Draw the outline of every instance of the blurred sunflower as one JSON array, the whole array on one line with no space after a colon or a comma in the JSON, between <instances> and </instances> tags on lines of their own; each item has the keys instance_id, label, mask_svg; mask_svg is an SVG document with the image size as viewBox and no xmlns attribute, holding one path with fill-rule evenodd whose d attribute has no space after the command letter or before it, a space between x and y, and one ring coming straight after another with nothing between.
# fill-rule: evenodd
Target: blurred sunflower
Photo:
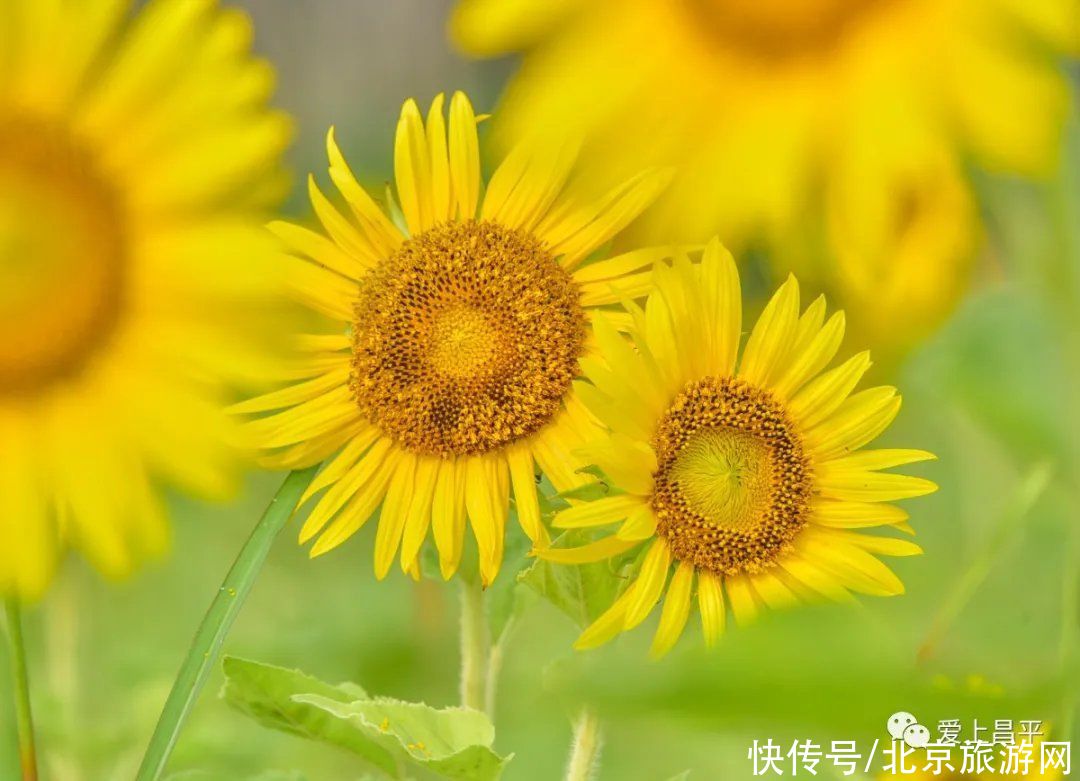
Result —
<instances>
[{"instance_id":1,"label":"blurred sunflower","mask_svg":"<svg viewBox=\"0 0 1080 781\"><path fill-rule=\"evenodd\" d=\"M926 138L938 139L996 171L1045 172L1053 164L1070 93L1057 59L1080 49L1080 7L1070 0L583 0L460 0L449 24L451 36L464 51L483 57L525 51L523 66L508 89L497 124L503 138L512 138L558 117L591 140L586 150L592 169L606 176L645 163L679 165L681 174L645 224L668 239L703 240L714 232L740 244L757 231L782 235L803 209L818 205L817 184L829 178L861 138L906 155ZM863 192L875 192L882 183L863 179Z\"/></svg>"},{"instance_id":2,"label":"blurred sunflower","mask_svg":"<svg viewBox=\"0 0 1080 781\"><path fill-rule=\"evenodd\" d=\"M849 329L874 346L879 360L887 362L930 335L952 311L968 285L982 239L975 200L956 165L939 145L930 146L918 154L885 156L871 144L862 144L863 149L850 148L844 166L835 171L824 200L826 248L821 253L832 261L804 270L833 294L849 316ZM867 181L882 183L879 187L867 187ZM790 260L799 250L783 255Z\"/></svg>"},{"instance_id":3,"label":"blurred sunflower","mask_svg":"<svg viewBox=\"0 0 1080 781\"><path fill-rule=\"evenodd\" d=\"M486 0L460 0L448 27L462 50L481 57L523 51L523 63L504 96L493 138L509 140L557 115L587 139L588 170L605 179L644 164L676 165L681 172L660 202L636 223L632 239L701 241L716 233L735 249L764 245L779 272L799 269L800 278L824 289L851 313L850 331L877 345L886 366L939 325L965 292L982 235L969 184L958 172L970 161L997 173L1048 174L1054 167L1071 93L1061 61L1080 52L1080 5L1071 0ZM894 312L911 328L882 327Z\"/></svg>"},{"instance_id":4,"label":"blurred sunflower","mask_svg":"<svg viewBox=\"0 0 1080 781\"><path fill-rule=\"evenodd\" d=\"M233 383L246 383L269 368L254 327L272 286L266 273L275 249L260 230L263 209L285 191L279 156L290 136L289 121L265 107L274 80L267 64L251 58L248 18L205 1L156 0L129 19L125 3L108 0L8 0L0 10L0 435L4 544L0 560L0 590L30 598L40 593L50 580L58 554L67 544L78 548L107 576L121 576L167 543L167 525L151 481L153 475L200 494L219 495L229 489L234 471L228 440L235 428L224 411Z\"/></svg>"},{"instance_id":5,"label":"blurred sunflower","mask_svg":"<svg viewBox=\"0 0 1080 781\"><path fill-rule=\"evenodd\" d=\"M319 535L310 555L322 555L355 534L382 505L375 546L375 575L385 578L399 550L402 569L418 577L420 549L431 529L446 579L459 568L467 518L479 546L481 580L490 584L501 566L511 487L522 529L539 545L545 541L536 492L535 464L563 491L586 480L572 471L569 455L596 427L571 390L580 359L592 352L586 333L591 309L646 292L652 278L643 268L666 256L664 250L642 250L587 264L582 262L647 207L668 182L666 171L638 173L594 202L574 202L561 194L576 157L572 144L520 145L503 160L482 194L476 117L467 96L457 92L450 101L448 127L441 94L433 101L425 123L414 100L404 103L397 129L394 161L400 219L385 214L358 184L330 133L328 140L331 178L352 211L352 220L340 214L311 179L309 196L327 235L283 222L272 227L293 251L289 275L304 302L339 323L333 333L303 338L306 355L296 372L296 384L236 407L241 414L282 410L249 423L251 433L271 454L268 464L292 469L329 459L303 499L325 489L300 532L301 544Z\"/></svg>"},{"instance_id":6,"label":"blurred sunflower","mask_svg":"<svg viewBox=\"0 0 1080 781\"><path fill-rule=\"evenodd\" d=\"M593 319L601 356L582 361L589 384L579 382L577 392L589 410L607 426L609 434L580 450L583 461L598 466L624 492L563 510L553 518L557 528L583 528L622 523L614 533L581 547L537 550L543 559L570 564L604 560L645 545L641 568L631 586L577 639L577 648L592 648L642 623L667 590L652 653L662 655L674 645L685 627L695 587L706 640L713 643L724 630L726 602L738 623L751 621L762 607L780 608L815 598L849 600L851 591L879 595L902 594L903 584L876 555L905 556L922 552L912 542L860 532L866 527L885 526L908 530L906 513L888 502L929 493L937 488L928 480L878 471L934 457L923 450L859 450L887 428L901 407L895 387L877 387L850 394L871 363L865 351L823 374L842 341L846 321L840 312L825 320L825 301L820 297L800 314L798 283L790 277L764 309L739 359L742 295L733 258L714 239L698 266L685 262L656 267L656 287L643 310L630 303L632 345L601 315Z\"/></svg>"}]
</instances>

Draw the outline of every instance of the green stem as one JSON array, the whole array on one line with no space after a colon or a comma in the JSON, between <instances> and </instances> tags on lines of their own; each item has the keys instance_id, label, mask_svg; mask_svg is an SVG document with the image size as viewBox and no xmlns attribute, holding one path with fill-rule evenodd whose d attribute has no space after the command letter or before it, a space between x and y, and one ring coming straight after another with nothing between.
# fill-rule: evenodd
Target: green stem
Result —
<instances>
[{"instance_id":1,"label":"green stem","mask_svg":"<svg viewBox=\"0 0 1080 781\"><path fill-rule=\"evenodd\" d=\"M596 715L590 708L584 707L580 713L574 728L573 742L565 779L569 781L590 781L593 777L599 761L601 745L600 723Z\"/></svg>"},{"instance_id":2,"label":"green stem","mask_svg":"<svg viewBox=\"0 0 1080 781\"><path fill-rule=\"evenodd\" d=\"M496 701L498 686L498 680L501 673L505 656L506 648L516 624L516 619L511 615L497 640L491 646L489 651L486 678L485 710L490 719L494 722Z\"/></svg>"},{"instance_id":3,"label":"green stem","mask_svg":"<svg viewBox=\"0 0 1080 781\"><path fill-rule=\"evenodd\" d=\"M193 639L192 644L181 666L137 775L135 781L156 781L164 770L183 724L214 665L226 636L237 616L263 564L274 541L293 513L303 493L314 477L317 467L291 472L277 492L240 552L218 591Z\"/></svg>"},{"instance_id":4,"label":"green stem","mask_svg":"<svg viewBox=\"0 0 1080 781\"><path fill-rule=\"evenodd\" d=\"M490 641L484 607L483 591L478 583L469 583L461 579L461 672L460 685L462 706L485 712L487 704L486 693L487 668L489 659Z\"/></svg>"},{"instance_id":5,"label":"green stem","mask_svg":"<svg viewBox=\"0 0 1080 781\"><path fill-rule=\"evenodd\" d=\"M917 652L919 662L925 662L935 653L940 642L981 586L1008 545L1021 529L1031 510L1051 483L1054 470L1050 463L1040 462L1030 468L1020 481L1016 491L1005 508L993 534L976 557L941 601L927 633Z\"/></svg>"},{"instance_id":6,"label":"green stem","mask_svg":"<svg viewBox=\"0 0 1080 781\"><path fill-rule=\"evenodd\" d=\"M7 634L11 664L16 715L16 723L22 772L22 781L37 781L38 775L30 692L24 640L22 630L21 609L16 597L9 597L6 601Z\"/></svg>"}]
</instances>

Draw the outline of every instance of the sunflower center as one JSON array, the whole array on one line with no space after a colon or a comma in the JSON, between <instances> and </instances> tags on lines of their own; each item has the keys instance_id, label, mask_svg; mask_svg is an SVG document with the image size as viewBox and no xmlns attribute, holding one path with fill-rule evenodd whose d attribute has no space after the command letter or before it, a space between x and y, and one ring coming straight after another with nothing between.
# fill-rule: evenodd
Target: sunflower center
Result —
<instances>
[{"instance_id":1,"label":"sunflower center","mask_svg":"<svg viewBox=\"0 0 1080 781\"><path fill-rule=\"evenodd\" d=\"M65 134L47 123L0 115L0 396L31 394L50 384L76 375L113 332L120 314L125 279L126 253L119 203L115 193L98 173L89 154Z\"/></svg>"},{"instance_id":2,"label":"sunflower center","mask_svg":"<svg viewBox=\"0 0 1080 781\"><path fill-rule=\"evenodd\" d=\"M695 20L704 31L724 46L758 59L779 60L832 50L854 26L860 22L872 9L889 0L753 0L684 0L689 4Z\"/></svg>"},{"instance_id":3,"label":"sunflower center","mask_svg":"<svg viewBox=\"0 0 1080 781\"><path fill-rule=\"evenodd\" d=\"M361 284L354 326L352 387L358 406L386 433L413 453L446 456L484 454L533 434L553 418L576 373L585 338L585 318L577 286L538 239L489 221L441 224L409 240Z\"/></svg>"},{"instance_id":4,"label":"sunflower center","mask_svg":"<svg viewBox=\"0 0 1080 781\"><path fill-rule=\"evenodd\" d=\"M653 442L658 461L652 505L658 519L657 534L666 540L677 560L691 562L698 568L724 575L758 571L773 564L805 524L811 485L809 469L799 436L783 408L771 395L738 379L708 377L686 385L662 418Z\"/></svg>"}]
</instances>

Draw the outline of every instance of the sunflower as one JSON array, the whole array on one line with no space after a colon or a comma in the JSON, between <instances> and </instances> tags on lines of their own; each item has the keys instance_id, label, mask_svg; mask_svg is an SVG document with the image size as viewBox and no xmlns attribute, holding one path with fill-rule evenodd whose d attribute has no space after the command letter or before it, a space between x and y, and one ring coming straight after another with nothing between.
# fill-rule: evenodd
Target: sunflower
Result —
<instances>
[{"instance_id":1,"label":"sunflower","mask_svg":"<svg viewBox=\"0 0 1080 781\"><path fill-rule=\"evenodd\" d=\"M937 487L927 480L878 471L934 457L923 450L859 450L886 429L900 409L900 398L891 386L851 392L871 363L865 351L825 372L845 334L842 312L825 319L825 301L819 297L800 314L798 283L791 276L767 304L739 357L742 295L733 258L714 239L698 265L682 262L656 268L655 289L643 309L629 303L633 346L601 315L593 321L602 356L582 362L588 383L578 381L577 394L607 428L608 434L580 450L581 459L600 468L623 492L562 510L552 520L555 528L570 529L622 524L613 533L581 547L539 549L541 558L569 564L600 561L641 549L640 570L630 586L577 640L577 648L592 648L643 622L667 590L652 652L660 656L673 646L685 627L695 589L706 640L712 644L724 631L726 604L739 624L751 621L763 607L780 608L817 597L844 601L854 592L881 595L902 594L903 584L874 554L904 556L922 552L912 542L860 531L878 525L909 530L906 513L888 502L932 492Z\"/></svg>"},{"instance_id":2,"label":"sunflower","mask_svg":"<svg viewBox=\"0 0 1080 781\"><path fill-rule=\"evenodd\" d=\"M375 548L375 575L385 578L400 548L402 569L417 576L421 546L432 531L443 576L449 579L460 564L467 520L477 540L481 581L491 583L501 565L511 489L521 527L535 543L545 542L534 475L538 465L560 491L575 487L588 479L572 472L570 454L596 427L572 391L580 360L592 352L586 329L594 308L647 291L651 278L643 269L665 256L665 250L640 250L596 262L582 263L652 202L669 178L663 170L639 173L594 202L579 202L562 195L575 158L575 147L561 143L520 145L497 167L482 197L476 116L466 95L457 92L450 101L448 123L441 94L433 100L425 123L414 100L404 103L397 128L394 160L397 196L387 215L358 184L329 132L330 176L352 213L346 218L310 180L310 198L325 234L282 222L271 226L293 252L289 275L303 302L335 321L332 332L302 337L303 355L293 385L238 406L241 413L275 412L247 424L275 467L298 468L328 459L303 500L324 490L299 533L302 545L318 535L310 555L326 554L358 531L381 505Z\"/></svg>"},{"instance_id":3,"label":"sunflower","mask_svg":"<svg viewBox=\"0 0 1080 781\"><path fill-rule=\"evenodd\" d=\"M1058 60L1080 49L1080 13L1075 2L1064 0L553 0L460 0L449 24L451 36L464 51L482 57L523 50L524 60L505 97L498 124L507 139L551 115L565 116L590 140L586 150L593 168L605 176L645 162L679 165L682 172L645 224L669 239L701 240L714 233L740 243L759 234L783 236L802 211L820 204L820 187L842 166L851 149L870 144L887 155L911 158L928 139L942 139L956 160L970 156L991 170L1043 174L1052 166L1071 93ZM874 192L889 183L863 180L863 192Z\"/></svg>"},{"instance_id":4,"label":"sunflower","mask_svg":"<svg viewBox=\"0 0 1080 781\"><path fill-rule=\"evenodd\" d=\"M163 480L201 495L218 496L229 490L235 473L232 423L224 410L237 383L247 386L272 365L257 334L273 287L265 271L273 267L274 247L261 233L262 212L284 191L279 157L291 134L287 119L265 108L274 81L268 65L249 56L251 29L244 14L189 0L152 1L132 17L114 0L8 0L0 11L0 434L4 551L0 558L0 589L30 599L46 588L61 549L74 545L107 576L125 576L142 557L159 552L167 542L167 524L151 479Z\"/></svg>"},{"instance_id":5,"label":"sunflower","mask_svg":"<svg viewBox=\"0 0 1080 781\"><path fill-rule=\"evenodd\" d=\"M852 151L843 170L836 171L830 183L830 196L826 199L825 232L830 248L819 248L832 262L820 265L814 277L834 294L849 316L849 328L875 347L878 358L886 363L931 334L953 310L967 288L982 238L975 202L955 163L940 146L918 155L887 160L872 150ZM875 188L866 188L867 180L886 184Z\"/></svg>"}]
</instances>

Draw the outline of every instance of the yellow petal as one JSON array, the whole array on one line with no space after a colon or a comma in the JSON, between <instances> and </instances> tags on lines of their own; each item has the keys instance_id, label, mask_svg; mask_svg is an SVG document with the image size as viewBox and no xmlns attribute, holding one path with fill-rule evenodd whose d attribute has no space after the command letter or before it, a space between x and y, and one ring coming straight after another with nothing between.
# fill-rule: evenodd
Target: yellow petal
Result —
<instances>
[{"instance_id":1,"label":"yellow petal","mask_svg":"<svg viewBox=\"0 0 1080 781\"><path fill-rule=\"evenodd\" d=\"M706 646L713 647L724 634L726 621L726 610L720 578L709 572L701 571L698 577L698 601Z\"/></svg>"},{"instance_id":2,"label":"yellow petal","mask_svg":"<svg viewBox=\"0 0 1080 781\"><path fill-rule=\"evenodd\" d=\"M694 571L693 565L684 561L677 568L666 593L659 623L649 654L654 658L659 658L671 650L683 632L689 613Z\"/></svg>"},{"instance_id":3,"label":"yellow petal","mask_svg":"<svg viewBox=\"0 0 1080 781\"><path fill-rule=\"evenodd\" d=\"M798 555L781 557L778 562L783 569L799 582L828 599L838 602L848 602L854 600L851 595L838 580L825 569L817 566Z\"/></svg>"},{"instance_id":4,"label":"yellow petal","mask_svg":"<svg viewBox=\"0 0 1080 781\"><path fill-rule=\"evenodd\" d=\"M759 573L747 575L753 589L767 606L775 610L783 610L797 605L799 601L795 594L787 587L779 577L770 570L765 570Z\"/></svg>"},{"instance_id":5,"label":"yellow petal","mask_svg":"<svg viewBox=\"0 0 1080 781\"><path fill-rule=\"evenodd\" d=\"M402 108L397 128L394 153L395 177L400 205L410 232L414 236L433 226L431 170L423 121L415 100L409 99Z\"/></svg>"},{"instance_id":6,"label":"yellow petal","mask_svg":"<svg viewBox=\"0 0 1080 781\"><path fill-rule=\"evenodd\" d=\"M432 223L438 223L451 219L451 181L448 154L446 123L444 117L444 96L441 92L434 99L427 114L426 134L431 174L431 193Z\"/></svg>"},{"instance_id":7,"label":"yellow petal","mask_svg":"<svg viewBox=\"0 0 1080 781\"><path fill-rule=\"evenodd\" d=\"M823 500L815 503L811 510L813 522L824 526L836 528L858 528L885 525L897 525L905 522L909 517L907 512L893 505L882 503L873 503Z\"/></svg>"},{"instance_id":8,"label":"yellow petal","mask_svg":"<svg viewBox=\"0 0 1080 781\"><path fill-rule=\"evenodd\" d=\"M591 563L615 557L641 544L638 540L622 540L615 536L609 536L595 542L572 548L559 548L551 547L540 549L534 549L533 555L546 561L563 564L580 564Z\"/></svg>"},{"instance_id":9,"label":"yellow petal","mask_svg":"<svg viewBox=\"0 0 1080 781\"><path fill-rule=\"evenodd\" d=\"M756 620L759 614L759 610L754 593L749 581L744 574L724 578L724 584L736 623L740 626L748 626Z\"/></svg>"},{"instance_id":10,"label":"yellow petal","mask_svg":"<svg viewBox=\"0 0 1080 781\"><path fill-rule=\"evenodd\" d=\"M375 575L378 580L384 579L388 573L396 556L403 534L413 494L417 457L410 453L402 458L391 479L382 507L377 530L374 551L374 565Z\"/></svg>"},{"instance_id":11,"label":"yellow petal","mask_svg":"<svg viewBox=\"0 0 1080 781\"><path fill-rule=\"evenodd\" d=\"M330 486L329 490L322 496L303 525L299 534L299 543L304 544L320 531L351 497L363 488L378 473L385 462L395 456L395 449L391 440L380 436L359 461L349 468L344 475Z\"/></svg>"},{"instance_id":12,"label":"yellow petal","mask_svg":"<svg viewBox=\"0 0 1080 781\"><path fill-rule=\"evenodd\" d=\"M485 587L493 582L502 564L505 536L505 527L509 501L509 478L505 461L499 458L487 457L475 457L466 461L466 504L468 515L479 550L481 581Z\"/></svg>"},{"instance_id":13,"label":"yellow petal","mask_svg":"<svg viewBox=\"0 0 1080 781\"><path fill-rule=\"evenodd\" d=\"M714 238L707 244L700 266L702 300L704 310L698 326L705 331L707 349L707 360L706 371L721 376L729 376L734 373L742 329L742 305L739 275L732 254L720 243L719 239Z\"/></svg>"},{"instance_id":14,"label":"yellow petal","mask_svg":"<svg viewBox=\"0 0 1080 781\"><path fill-rule=\"evenodd\" d=\"M532 542L543 548L549 541L548 533L541 520L533 458L527 446L519 446L507 448L506 455L515 502L518 520L523 530Z\"/></svg>"},{"instance_id":15,"label":"yellow petal","mask_svg":"<svg viewBox=\"0 0 1080 781\"><path fill-rule=\"evenodd\" d=\"M632 598L637 585L636 580L612 605L588 627L581 634L574 644L575 650L588 650L599 646L611 640L623 630L627 607Z\"/></svg>"},{"instance_id":16,"label":"yellow petal","mask_svg":"<svg viewBox=\"0 0 1080 781\"><path fill-rule=\"evenodd\" d=\"M270 411L292 406L306 402L334 389L347 385L351 369L345 359L341 366L305 382L297 383L234 405L229 408L231 414L247 414Z\"/></svg>"},{"instance_id":17,"label":"yellow petal","mask_svg":"<svg viewBox=\"0 0 1080 781\"><path fill-rule=\"evenodd\" d=\"M822 329L817 333L805 348L800 348L797 344L792 350L791 363L774 386L773 391L782 398L786 398L796 391L828 365L840 347L845 331L845 316L841 311L832 316Z\"/></svg>"},{"instance_id":18,"label":"yellow petal","mask_svg":"<svg viewBox=\"0 0 1080 781\"><path fill-rule=\"evenodd\" d=\"M620 231L656 200L670 182L673 173L668 170L653 170L642 172L616 188L597 203L575 209L568 214L554 212L536 227L536 235L549 243L554 254L563 256L562 263L568 268L572 268L593 251Z\"/></svg>"},{"instance_id":19,"label":"yellow petal","mask_svg":"<svg viewBox=\"0 0 1080 781\"><path fill-rule=\"evenodd\" d=\"M403 241L403 237L383 211L365 190L360 186L337 145L334 136L334 129L331 127L327 135L327 152L330 163L329 172L331 179L348 203L365 236L380 257L385 257L394 251Z\"/></svg>"},{"instance_id":20,"label":"yellow petal","mask_svg":"<svg viewBox=\"0 0 1080 781\"><path fill-rule=\"evenodd\" d=\"M432 513L433 536L439 553L441 574L447 581L456 571L462 555L466 520L465 497L465 463L452 459L446 459L441 462L436 481Z\"/></svg>"},{"instance_id":21,"label":"yellow petal","mask_svg":"<svg viewBox=\"0 0 1080 781\"><path fill-rule=\"evenodd\" d=\"M813 562L826 569L839 578L844 585L856 591L882 596L898 595L904 593L903 583L889 568L871 554L834 537L815 533L807 528L796 542L797 548Z\"/></svg>"},{"instance_id":22,"label":"yellow petal","mask_svg":"<svg viewBox=\"0 0 1080 781\"><path fill-rule=\"evenodd\" d=\"M617 537L624 540L633 541L645 540L653 536L656 530L657 520L651 506L644 504L632 512L616 533Z\"/></svg>"},{"instance_id":23,"label":"yellow petal","mask_svg":"<svg viewBox=\"0 0 1080 781\"><path fill-rule=\"evenodd\" d=\"M335 208L318 187L313 176L308 176L309 198L320 222L334 241L359 263L362 267L371 267L378 261L378 254L357 229ZM357 279L357 275L349 274L350 278Z\"/></svg>"},{"instance_id":24,"label":"yellow petal","mask_svg":"<svg viewBox=\"0 0 1080 781\"><path fill-rule=\"evenodd\" d=\"M881 386L863 391L847 399L834 414L805 435L806 445L817 459L825 460L848 454L873 440L889 426L898 414L902 400L893 387Z\"/></svg>"},{"instance_id":25,"label":"yellow petal","mask_svg":"<svg viewBox=\"0 0 1080 781\"><path fill-rule=\"evenodd\" d=\"M572 275L578 285L616 279L651 266L664 259L672 257L680 248L662 246L638 249L585 265L575 270Z\"/></svg>"},{"instance_id":26,"label":"yellow petal","mask_svg":"<svg viewBox=\"0 0 1080 781\"><path fill-rule=\"evenodd\" d=\"M767 305L758 320L748 340L739 369L739 376L751 384L767 388L785 367L784 362L787 357L794 338L799 315L799 288L794 276L789 276Z\"/></svg>"},{"instance_id":27,"label":"yellow petal","mask_svg":"<svg viewBox=\"0 0 1080 781\"><path fill-rule=\"evenodd\" d=\"M540 140L520 143L514 147L496 170L488 184L481 210L481 220L493 220L508 227L531 231L538 220L542 218L563 188L577 155L577 146L541 136Z\"/></svg>"},{"instance_id":28,"label":"yellow petal","mask_svg":"<svg viewBox=\"0 0 1080 781\"><path fill-rule=\"evenodd\" d=\"M655 539L644 559L638 578L634 597L628 605L625 623L625 628L630 629L641 623L650 613L658 601L664 589L672 559L670 551L665 541Z\"/></svg>"},{"instance_id":29,"label":"yellow petal","mask_svg":"<svg viewBox=\"0 0 1080 781\"><path fill-rule=\"evenodd\" d=\"M403 571L408 572L417 560L431 523L433 498L437 476L441 460L434 457L419 457L417 461L413 496L411 501L402 539L401 556L401 564Z\"/></svg>"},{"instance_id":30,"label":"yellow petal","mask_svg":"<svg viewBox=\"0 0 1080 781\"><path fill-rule=\"evenodd\" d=\"M613 432L604 440L590 444L578 449L577 453L585 463L595 464L611 479L616 487L640 496L650 495L653 487L653 474L657 469L655 454L648 444L630 438L619 432Z\"/></svg>"},{"instance_id":31,"label":"yellow petal","mask_svg":"<svg viewBox=\"0 0 1080 781\"><path fill-rule=\"evenodd\" d=\"M806 428L812 427L822 421L842 404L871 365L869 352L862 352L854 356L844 363L810 382L790 399L788 406L789 412Z\"/></svg>"},{"instance_id":32,"label":"yellow petal","mask_svg":"<svg viewBox=\"0 0 1080 781\"><path fill-rule=\"evenodd\" d=\"M359 280L371 265L371 261L366 257L360 258L346 251L342 247L318 233L285 221L275 221L268 224L267 228L294 252L302 254L311 260L353 280Z\"/></svg>"},{"instance_id":33,"label":"yellow petal","mask_svg":"<svg viewBox=\"0 0 1080 781\"><path fill-rule=\"evenodd\" d=\"M367 426L363 432L350 438L346 444L333 458L323 465L316 477L305 491L298 505L302 505L324 488L333 484L344 478L360 458L382 433L374 426Z\"/></svg>"},{"instance_id":34,"label":"yellow petal","mask_svg":"<svg viewBox=\"0 0 1080 781\"><path fill-rule=\"evenodd\" d=\"M887 502L926 495L937 491L937 484L925 479L903 475L856 470L826 470L823 466L815 477L815 486L822 498L850 501L873 502Z\"/></svg>"},{"instance_id":35,"label":"yellow petal","mask_svg":"<svg viewBox=\"0 0 1080 781\"><path fill-rule=\"evenodd\" d=\"M451 97L450 112L449 162L454 206L458 219L465 220L475 218L480 186L480 158L475 116L473 108L466 95L459 91Z\"/></svg>"},{"instance_id":36,"label":"yellow petal","mask_svg":"<svg viewBox=\"0 0 1080 781\"><path fill-rule=\"evenodd\" d=\"M844 457L831 460L820 465L819 470L825 470L831 472L840 472L850 470L880 470L928 460L936 460L937 456L927 451L911 449L878 449L861 451Z\"/></svg>"},{"instance_id":37,"label":"yellow petal","mask_svg":"<svg viewBox=\"0 0 1080 781\"><path fill-rule=\"evenodd\" d=\"M631 494L622 494L585 502L559 512L555 516L552 523L556 528L580 528L614 523L622 520L644 505L644 498Z\"/></svg>"},{"instance_id":38,"label":"yellow petal","mask_svg":"<svg viewBox=\"0 0 1080 781\"><path fill-rule=\"evenodd\" d=\"M373 515L385 496L387 488L396 466L403 454L393 447L387 455L375 464L375 473L350 496L349 500L311 548L309 555L314 558L324 554L337 547L358 531ZM314 532L308 532L306 523L301 533L302 540L309 538Z\"/></svg>"},{"instance_id":39,"label":"yellow petal","mask_svg":"<svg viewBox=\"0 0 1080 781\"><path fill-rule=\"evenodd\" d=\"M845 543L853 545L875 554L902 557L920 555L924 552L921 547L911 541L881 536L836 530L827 530L827 533L832 534Z\"/></svg>"}]
</instances>

